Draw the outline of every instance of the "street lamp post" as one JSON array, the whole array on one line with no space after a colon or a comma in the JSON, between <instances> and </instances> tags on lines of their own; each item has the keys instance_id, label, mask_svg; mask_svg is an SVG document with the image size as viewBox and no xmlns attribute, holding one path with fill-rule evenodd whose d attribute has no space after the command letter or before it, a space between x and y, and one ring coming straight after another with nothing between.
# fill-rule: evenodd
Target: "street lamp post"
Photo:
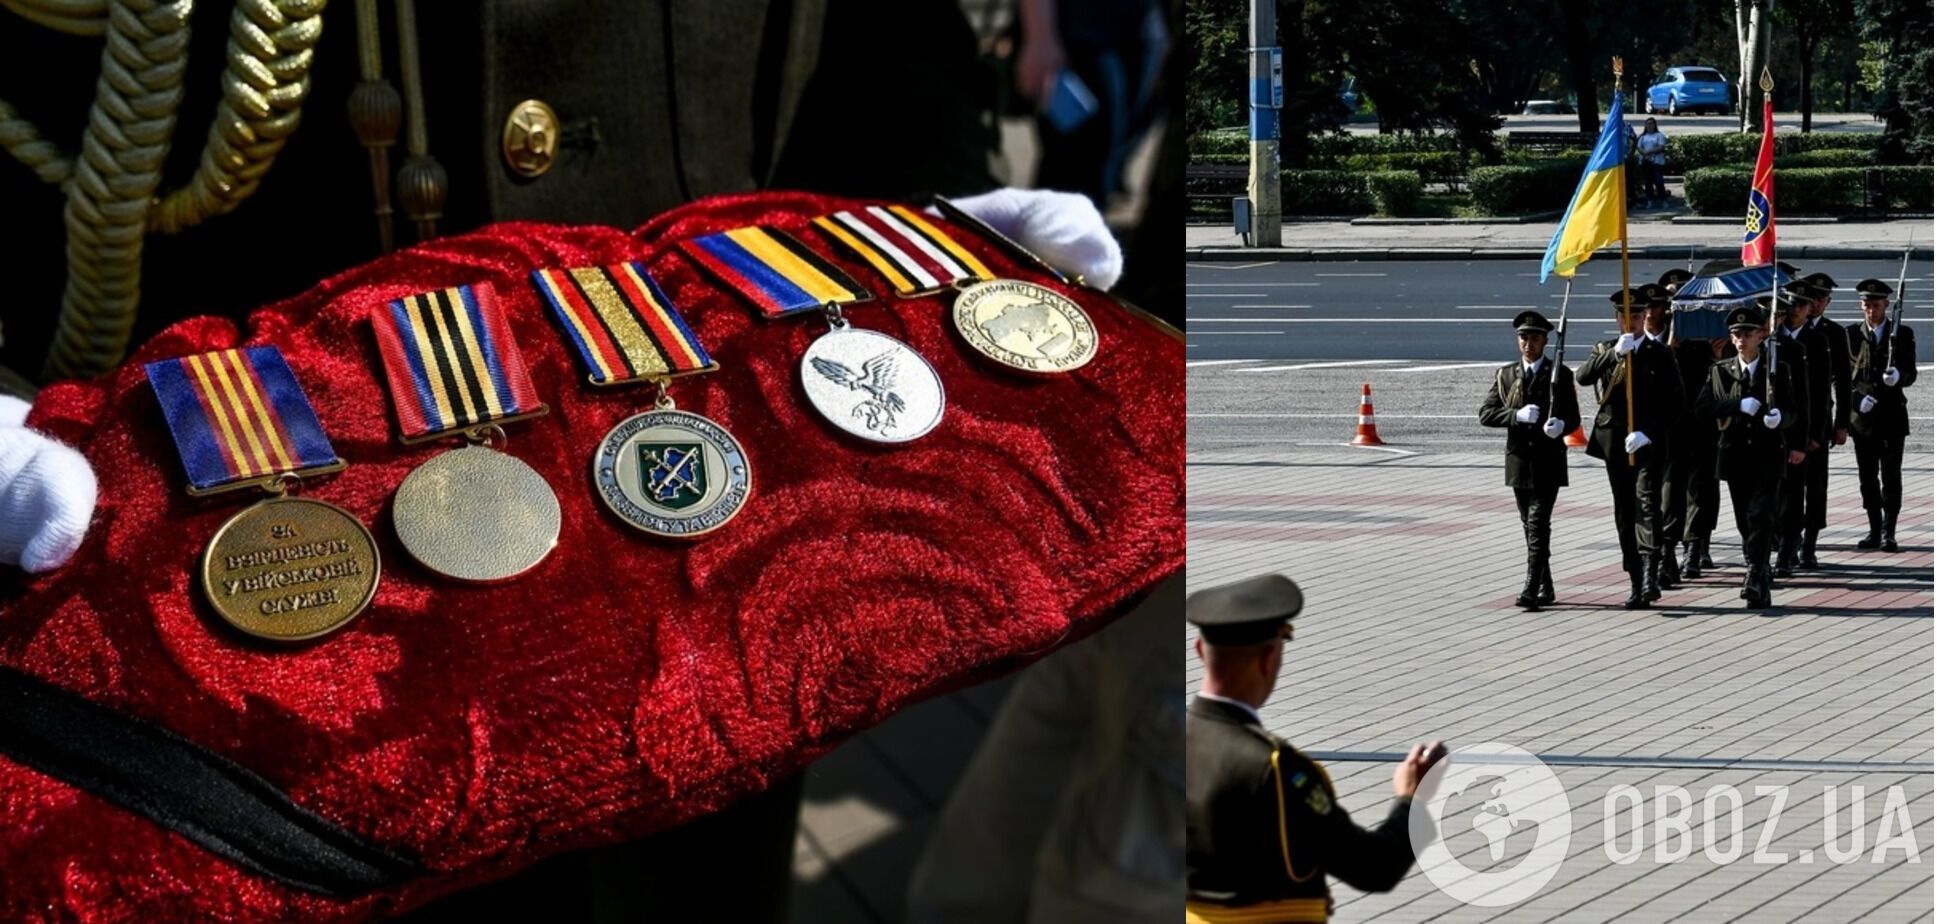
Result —
<instances>
[{"instance_id":1,"label":"street lamp post","mask_svg":"<svg viewBox=\"0 0 1944 924\"><path fill-rule=\"evenodd\" d=\"M1250 202L1252 239L1257 247L1280 247L1281 205L1280 199L1279 112L1282 102L1281 50L1276 45L1275 0L1251 0L1250 29L1250 170L1248 192Z\"/></svg>"}]
</instances>

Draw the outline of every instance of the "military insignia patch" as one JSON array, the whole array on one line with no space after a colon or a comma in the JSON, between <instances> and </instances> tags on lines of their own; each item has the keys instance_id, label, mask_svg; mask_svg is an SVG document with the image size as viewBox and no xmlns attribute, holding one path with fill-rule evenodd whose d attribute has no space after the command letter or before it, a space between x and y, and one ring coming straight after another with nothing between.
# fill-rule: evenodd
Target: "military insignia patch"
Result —
<instances>
[{"instance_id":1,"label":"military insignia patch","mask_svg":"<svg viewBox=\"0 0 1944 924\"><path fill-rule=\"evenodd\" d=\"M1312 811L1319 815L1327 814L1332 810L1333 802L1325 787L1317 786L1310 791L1307 802Z\"/></svg>"}]
</instances>

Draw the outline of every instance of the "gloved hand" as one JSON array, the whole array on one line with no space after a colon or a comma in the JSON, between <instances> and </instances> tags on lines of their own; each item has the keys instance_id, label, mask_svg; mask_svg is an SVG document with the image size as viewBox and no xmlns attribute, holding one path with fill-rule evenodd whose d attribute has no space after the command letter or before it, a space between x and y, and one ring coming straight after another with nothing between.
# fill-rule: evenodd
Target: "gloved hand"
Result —
<instances>
[{"instance_id":1,"label":"gloved hand","mask_svg":"<svg viewBox=\"0 0 1944 924\"><path fill-rule=\"evenodd\" d=\"M1627 436L1624 442L1624 448L1627 453L1635 453L1651 444L1651 440L1643 432L1635 431Z\"/></svg>"},{"instance_id":2,"label":"gloved hand","mask_svg":"<svg viewBox=\"0 0 1944 924\"><path fill-rule=\"evenodd\" d=\"M23 426L29 405L15 398L0 395L0 564L19 566L29 572L45 572L66 563L80 545L88 527L97 497L97 480L88 462L78 452Z\"/></svg>"},{"instance_id":3,"label":"gloved hand","mask_svg":"<svg viewBox=\"0 0 1944 924\"><path fill-rule=\"evenodd\" d=\"M1547 420L1543 426L1543 431L1548 438L1557 439L1561 437L1565 431L1565 423L1560 419L1555 417Z\"/></svg>"},{"instance_id":4,"label":"gloved hand","mask_svg":"<svg viewBox=\"0 0 1944 924\"><path fill-rule=\"evenodd\" d=\"M1861 398L1859 405L1860 412L1867 414L1876 406L1877 402L1873 396L1866 395Z\"/></svg>"},{"instance_id":5,"label":"gloved hand","mask_svg":"<svg viewBox=\"0 0 1944 924\"><path fill-rule=\"evenodd\" d=\"M1536 404L1527 404L1519 409L1515 414L1515 420L1519 423L1526 424L1537 423L1539 419L1539 409Z\"/></svg>"},{"instance_id":6,"label":"gloved hand","mask_svg":"<svg viewBox=\"0 0 1944 924\"><path fill-rule=\"evenodd\" d=\"M1753 416L1760 412L1761 407L1761 403L1758 399L1751 397L1744 397L1740 403L1740 409L1742 413L1749 416Z\"/></svg>"},{"instance_id":7,"label":"gloved hand","mask_svg":"<svg viewBox=\"0 0 1944 924\"><path fill-rule=\"evenodd\" d=\"M1884 385L1895 387L1900 380L1900 370L1893 366L1887 369L1882 378Z\"/></svg>"},{"instance_id":8,"label":"gloved hand","mask_svg":"<svg viewBox=\"0 0 1944 924\"><path fill-rule=\"evenodd\" d=\"M1778 428L1781 424L1783 415L1779 408L1772 408L1762 417L1762 422L1765 427L1772 430Z\"/></svg>"},{"instance_id":9,"label":"gloved hand","mask_svg":"<svg viewBox=\"0 0 1944 924\"><path fill-rule=\"evenodd\" d=\"M1620 335L1616 342L1615 349L1616 354L1624 356L1632 352L1640 344L1640 339L1630 333Z\"/></svg>"},{"instance_id":10,"label":"gloved hand","mask_svg":"<svg viewBox=\"0 0 1944 924\"><path fill-rule=\"evenodd\" d=\"M1066 274L1083 276L1087 283L1102 289L1110 288L1122 275L1123 261L1120 247L1109 231L1101 214L1085 196L1071 193L1003 188L975 196L952 200L952 204L992 226L995 230L1027 248Z\"/></svg>"}]
</instances>

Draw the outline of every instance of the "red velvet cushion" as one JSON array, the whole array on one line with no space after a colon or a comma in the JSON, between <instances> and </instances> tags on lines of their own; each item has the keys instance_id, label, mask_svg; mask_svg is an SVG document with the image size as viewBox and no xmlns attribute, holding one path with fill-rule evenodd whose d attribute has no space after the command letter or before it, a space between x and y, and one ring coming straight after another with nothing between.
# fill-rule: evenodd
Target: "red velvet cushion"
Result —
<instances>
[{"instance_id":1,"label":"red velvet cushion","mask_svg":"<svg viewBox=\"0 0 1944 924\"><path fill-rule=\"evenodd\" d=\"M248 874L137 816L0 758L0 918L139 920L363 917L402 909L561 851L641 836L716 809L806 765L845 738L915 701L1020 665L1098 626L1184 560L1183 347L1094 292L1072 292L1100 328L1100 354L1077 374L1031 380L991 367L959 342L947 319L950 294L900 302L868 265L838 254L809 219L859 202L773 193L711 199L662 215L637 231L508 223L385 257L253 314L246 332L224 319L194 318L169 327L108 376L46 388L28 422L85 451L101 477L98 516L76 560L49 576L0 578L0 660L180 733L257 771L325 818L419 858L435 873L401 889L341 904ZM282 348L348 470L300 492L345 507L378 536L385 572L374 604L346 630L305 648L273 652L249 643L208 614L192 575L201 548L241 499L193 501L141 362L245 343ZM509 426L509 450L547 477L562 502L561 544L523 580L486 589L445 583L418 569L395 541L388 502L403 477L447 446L401 447L368 319L373 306L415 292L485 280L496 287L550 416ZM593 494L590 453L613 424L650 404L648 389L592 390L526 276L532 268L611 263L642 258L724 368L674 385L677 402L726 426L751 453L755 492L736 521L691 545L656 539L622 524ZM754 223L789 227L880 295L851 320L902 339L935 365L947 389L947 415L931 435L897 448L877 449L834 430L809 407L796 377L804 346L826 328L816 316L766 323L674 248L680 238ZM1048 281L997 248L962 232L957 236L1004 277Z\"/></svg>"}]
</instances>

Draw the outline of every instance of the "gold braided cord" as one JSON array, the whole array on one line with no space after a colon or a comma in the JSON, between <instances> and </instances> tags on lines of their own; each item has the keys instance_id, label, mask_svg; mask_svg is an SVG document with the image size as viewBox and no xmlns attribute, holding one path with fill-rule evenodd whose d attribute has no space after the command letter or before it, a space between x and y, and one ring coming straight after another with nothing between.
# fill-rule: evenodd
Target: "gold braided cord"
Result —
<instances>
[{"instance_id":1,"label":"gold braided cord","mask_svg":"<svg viewBox=\"0 0 1944 924\"><path fill-rule=\"evenodd\" d=\"M0 0L0 5L27 20L63 33L91 37L103 36L107 25L107 0Z\"/></svg>"},{"instance_id":2,"label":"gold braided cord","mask_svg":"<svg viewBox=\"0 0 1944 924\"><path fill-rule=\"evenodd\" d=\"M0 99L0 146L17 160L34 171L37 176L48 183L63 186L73 177L73 159L63 155L53 143L46 140L32 123L18 115L11 105Z\"/></svg>"},{"instance_id":3,"label":"gold braided cord","mask_svg":"<svg viewBox=\"0 0 1944 924\"><path fill-rule=\"evenodd\" d=\"M139 297L139 270L148 204L160 180L160 171L181 99L192 0L111 0L100 79L71 184L67 188L68 280L47 372L52 377L94 375L109 369L125 352Z\"/></svg>"},{"instance_id":4,"label":"gold braided cord","mask_svg":"<svg viewBox=\"0 0 1944 924\"><path fill-rule=\"evenodd\" d=\"M316 43L321 33L325 0L239 0L232 17L226 57L228 65L222 79L223 97L212 124L196 174L187 185L166 195L149 218L151 229L174 234L209 217L231 211L254 191L300 120L302 104L309 90L308 77Z\"/></svg>"}]
</instances>

